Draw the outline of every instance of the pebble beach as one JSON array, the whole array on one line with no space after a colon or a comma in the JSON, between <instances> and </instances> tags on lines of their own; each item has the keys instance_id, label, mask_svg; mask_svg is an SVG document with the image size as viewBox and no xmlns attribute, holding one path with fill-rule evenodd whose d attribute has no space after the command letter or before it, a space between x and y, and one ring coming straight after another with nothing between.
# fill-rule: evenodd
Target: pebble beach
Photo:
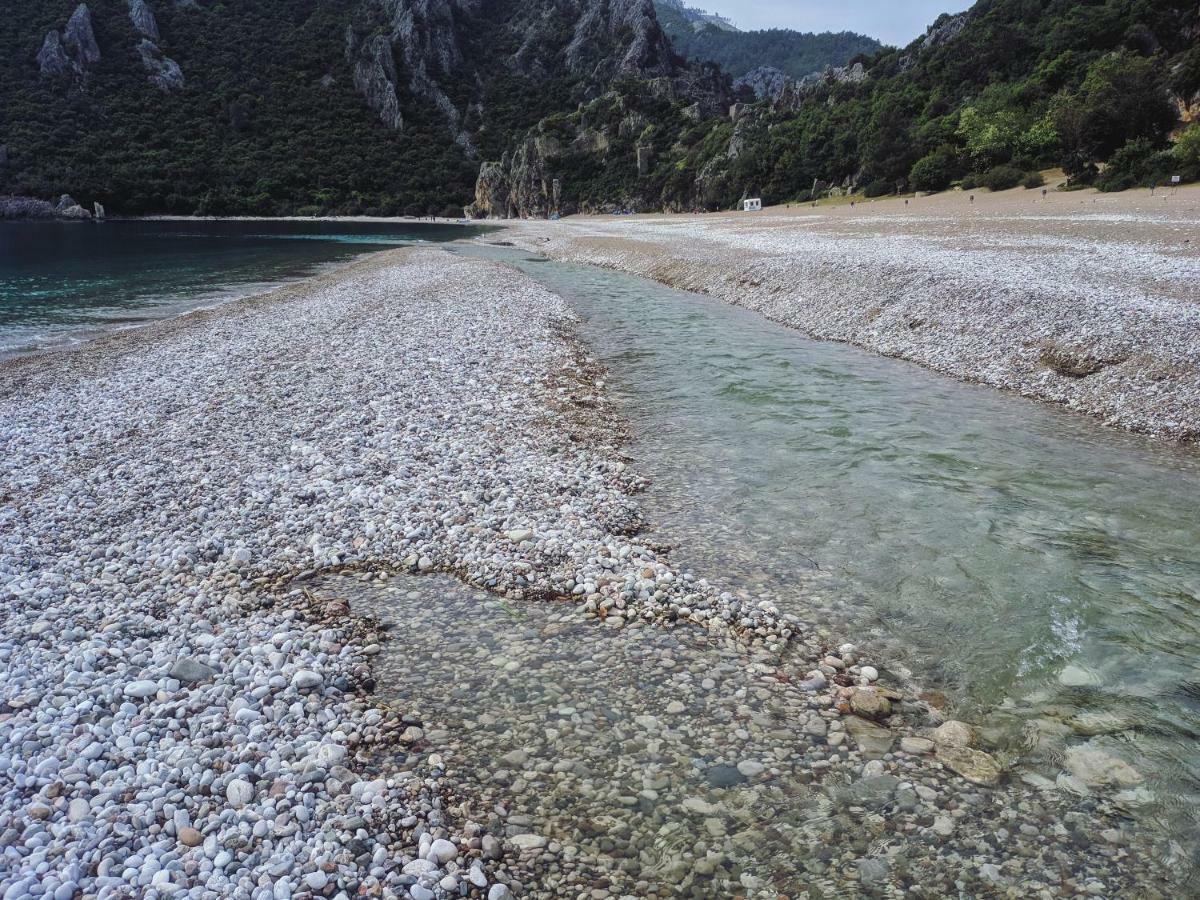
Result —
<instances>
[{"instance_id":1,"label":"pebble beach","mask_svg":"<svg viewBox=\"0 0 1200 900\"><path fill-rule=\"evenodd\" d=\"M610 267L742 306L815 338L842 342L916 363L950 377L997 387L1084 413L1117 428L1189 443L1200 441L1200 314L1195 287L1200 281L1200 191L1187 187L1111 194L1024 190L971 194L961 192L825 206L774 207L757 213L570 219L554 223L524 222L511 239L548 257Z\"/></svg>"},{"instance_id":2,"label":"pebble beach","mask_svg":"<svg viewBox=\"0 0 1200 900\"><path fill-rule=\"evenodd\" d=\"M680 572L667 549L646 539L637 495L645 484L621 453L627 428L606 395L606 375L574 337L576 315L564 300L509 267L436 249L393 250L265 295L99 339L81 348L0 363L0 897L395 898L847 896L1166 897L1187 850L1163 843L1129 815L1144 800L1139 772L1099 750L1082 748L1065 760L1066 784L1018 778L970 724L952 720L916 686L888 681L885 662L862 657L852 634L830 643L801 618L726 591L721 572ZM1198 434L1195 330L1148 347L1149 363L1109 365L1086 377L1016 378L1016 362L1034 352L1020 332L981 379L1077 407L1123 427L1187 439ZM749 246L714 217L700 224L626 223L625 252L604 223L520 227L515 238L544 252L667 277L694 264L701 279ZM786 319L785 297L760 285L735 299ZM1166 294L1194 275L1195 259L1166 252ZM1195 305L1152 298L1172 328L1195 314ZM773 247L760 251L780 280L795 277L786 253ZM933 366L960 375L973 342ZM1129 396L1153 381L1161 389L1134 405ZM1108 354L1100 321L1090 355ZM844 263L827 268L857 286ZM996 342L984 326L971 341Z\"/></svg>"}]
</instances>

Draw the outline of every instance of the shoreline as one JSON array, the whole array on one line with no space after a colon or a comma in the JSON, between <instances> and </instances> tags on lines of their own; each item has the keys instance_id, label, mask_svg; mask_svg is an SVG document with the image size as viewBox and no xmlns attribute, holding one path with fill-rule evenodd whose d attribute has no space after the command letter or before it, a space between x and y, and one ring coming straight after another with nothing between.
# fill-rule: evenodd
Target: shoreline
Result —
<instances>
[{"instance_id":1,"label":"shoreline","mask_svg":"<svg viewBox=\"0 0 1200 900\"><path fill-rule=\"evenodd\" d=\"M895 821L971 854L983 887L1007 860L1008 848L967 849L995 823L985 810L1010 807L1028 817L1029 789L1000 781L1001 766L958 727L936 730L933 709L888 686L852 646L825 647L793 617L735 599L674 565L639 536L638 476L620 459L621 425L572 333L576 315L563 300L511 268L425 247L369 254L337 270L260 295L105 336L80 348L0 364L5 507L0 552L5 680L0 718L0 775L16 785L0 799L0 830L21 826L75 887L178 885L247 892L260 879L286 880L293 896L385 887L418 897L451 895L446 878L489 897L557 895L537 879L563 868L594 879L596 859L556 851L557 838L511 820L497 831L440 811L438 798L458 790L428 734L402 710L378 711L372 665L385 635L344 599L308 595L305 580L347 570L384 583L396 573L443 573L511 600L573 599L572 614L607 632L678 631L708 642L732 634L761 657L751 672L797 712L788 763L812 777L894 792L907 779L926 788ZM1110 890L1149 884L1129 857L1079 851L1079 865ZM369 856L391 860L381 880L367 864L323 845L322 828L349 846L371 822ZM977 792L988 785L979 814L935 815L937 804ZM428 745L408 773L379 765L415 742ZM846 863L865 882L880 870L865 846ZM36 723L49 735L19 757L7 750ZM173 806L159 831L144 830L139 815ZM614 871L603 875L628 893L641 884ZM1095 821L1120 827L1117 811L1102 806ZM121 788L147 798L122 807L112 773ZM281 805L281 797L310 810L302 822ZM1016 877L1033 890L1043 876L1037 867ZM1066 801L1046 795L1037 809L1070 809ZM17 868L7 887L38 876ZM70 879L75 863L99 870ZM774 775L746 765L768 787ZM110 710L106 725L88 712ZM283 851L294 861L274 872Z\"/></svg>"},{"instance_id":2,"label":"shoreline","mask_svg":"<svg viewBox=\"0 0 1200 900\"><path fill-rule=\"evenodd\" d=\"M551 223L528 221L511 224L507 237L524 249L557 259L608 267L739 305L816 339L837 341L913 362L958 380L985 384L1082 412L1109 426L1183 443L1200 442L1200 311L1192 287L1200 277L1200 189L1183 189L1168 196L1141 191L1116 196L1077 192L1041 196L1020 190L969 198L955 194L837 206L772 208L759 213L573 218Z\"/></svg>"}]
</instances>

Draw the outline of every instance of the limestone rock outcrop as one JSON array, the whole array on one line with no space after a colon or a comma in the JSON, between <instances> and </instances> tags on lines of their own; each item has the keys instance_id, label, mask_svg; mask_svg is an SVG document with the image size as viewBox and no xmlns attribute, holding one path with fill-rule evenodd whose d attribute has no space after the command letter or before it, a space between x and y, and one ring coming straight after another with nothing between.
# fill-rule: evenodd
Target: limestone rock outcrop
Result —
<instances>
[{"instance_id":1,"label":"limestone rock outcrop","mask_svg":"<svg viewBox=\"0 0 1200 900\"><path fill-rule=\"evenodd\" d=\"M970 20L970 11L953 15L945 14L929 27L926 34L921 40L920 47L922 51L931 49L948 43L964 31Z\"/></svg>"},{"instance_id":2,"label":"limestone rock outcrop","mask_svg":"<svg viewBox=\"0 0 1200 900\"><path fill-rule=\"evenodd\" d=\"M576 73L584 74L596 82L607 82L620 75L635 75L641 77L672 75L676 69L673 52L669 40L657 21L651 0L588 0L581 3L572 39L565 52L567 65Z\"/></svg>"},{"instance_id":3,"label":"limestone rock outcrop","mask_svg":"<svg viewBox=\"0 0 1200 900\"><path fill-rule=\"evenodd\" d=\"M90 10L86 3L81 3L75 10L67 23L63 36L63 42L71 56L84 67L92 65L100 61L101 55L96 39Z\"/></svg>"},{"instance_id":4,"label":"limestone rock outcrop","mask_svg":"<svg viewBox=\"0 0 1200 900\"><path fill-rule=\"evenodd\" d=\"M752 90L757 100L775 100L793 80L779 69L768 66L760 66L735 79L733 85L735 89L742 88L748 88Z\"/></svg>"},{"instance_id":5,"label":"limestone rock outcrop","mask_svg":"<svg viewBox=\"0 0 1200 900\"><path fill-rule=\"evenodd\" d=\"M507 218L530 217L544 218L562 214L561 181L552 173L552 164L563 152L562 145L556 140L547 136L530 135L511 153L506 153L500 162L483 164L477 184L475 202L464 211L470 218Z\"/></svg>"},{"instance_id":6,"label":"limestone rock outcrop","mask_svg":"<svg viewBox=\"0 0 1200 900\"><path fill-rule=\"evenodd\" d=\"M137 48L144 67L152 84L161 90L167 92L181 90L185 87L185 79L180 66L173 60L165 56L157 44L147 38L143 38Z\"/></svg>"},{"instance_id":7,"label":"limestone rock outcrop","mask_svg":"<svg viewBox=\"0 0 1200 900\"><path fill-rule=\"evenodd\" d=\"M76 71L74 63L62 42L61 35L58 31L51 31L46 34L41 48L37 56L37 61L42 77L51 78L58 78L72 73Z\"/></svg>"},{"instance_id":8,"label":"limestone rock outcrop","mask_svg":"<svg viewBox=\"0 0 1200 900\"><path fill-rule=\"evenodd\" d=\"M578 100L589 100L603 94L618 77L671 78L682 71L655 16L652 0L531 0L527 2L492 3L486 10L481 0L364 0L358 24L347 28L346 47L356 87L388 127L399 129L403 123L401 96L432 105L441 113L454 140L473 156L475 130L486 113L483 102L489 80L507 73L524 75L534 80L569 81ZM481 29L487 31L494 54L464 52Z\"/></svg>"},{"instance_id":9,"label":"limestone rock outcrop","mask_svg":"<svg viewBox=\"0 0 1200 900\"><path fill-rule=\"evenodd\" d=\"M347 56L353 67L353 81L356 88L364 97L369 107L376 112L385 126L397 131L402 130L404 122L396 89L397 74L391 43L386 35L376 34L359 46L352 30L348 30Z\"/></svg>"},{"instance_id":10,"label":"limestone rock outcrop","mask_svg":"<svg viewBox=\"0 0 1200 900\"><path fill-rule=\"evenodd\" d=\"M56 217L69 219L86 219L91 218L91 214L69 195L63 193L54 208L54 214Z\"/></svg>"},{"instance_id":11,"label":"limestone rock outcrop","mask_svg":"<svg viewBox=\"0 0 1200 900\"><path fill-rule=\"evenodd\" d=\"M144 37L157 44L161 38L155 15L149 5L143 0L129 0L129 15L134 28Z\"/></svg>"},{"instance_id":12,"label":"limestone rock outcrop","mask_svg":"<svg viewBox=\"0 0 1200 900\"><path fill-rule=\"evenodd\" d=\"M81 3L74 11L62 32L53 29L45 35L37 60L41 77L58 78L70 75L81 77L86 75L90 67L101 61L101 53L95 37L91 13L86 3Z\"/></svg>"}]
</instances>

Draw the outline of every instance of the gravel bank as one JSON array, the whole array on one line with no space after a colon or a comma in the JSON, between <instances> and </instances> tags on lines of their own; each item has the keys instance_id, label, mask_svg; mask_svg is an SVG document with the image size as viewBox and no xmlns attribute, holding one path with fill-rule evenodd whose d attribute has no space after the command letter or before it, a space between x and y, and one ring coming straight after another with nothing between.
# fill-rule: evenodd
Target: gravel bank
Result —
<instances>
[{"instance_id":1,"label":"gravel bank","mask_svg":"<svg viewBox=\"0 0 1200 900\"><path fill-rule=\"evenodd\" d=\"M412 896L456 895L467 888L501 898L509 880L493 858L483 859L481 828L446 808L433 780L414 774L392 777L391 748L402 748L412 719L377 707L370 668L378 636L341 604L317 602L294 581L321 569L447 571L508 597L574 595L614 626L626 616L720 622L779 647L790 634L786 622L706 591L680 613L683 586L654 552L615 537L637 525L624 463L598 448L622 433L605 415L566 332L573 318L563 301L509 270L431 250L382 255L348 269L258 298L99 340L87 349L7 362L1 367L0 660L4 667L0 724L1 896L97 894L103 895L295 896L409 890Z\"/></svg>"},{"instance_id":2,"label":"gravel bank","mask_svg":"<svg viewBox=\"0 0 1200 900\"><path fill-rule=\"evenodd\" d=\"M777 875L764 856L839 844L804 863L817 885L901 895L924 883L979 895L1156 894L1161 858L1122 817L1123 798L1093 789L1135 786L1137 778L1100 753L1080 762L1076 777L1086 805L1011 784L992 790L1004 767L956 726L940 730L937 710L888 685L852 646L830 647L768 603L745 602L671 566L663 551L638 541L637 481L617 456L623 430L603 397L603 379L569 337L574 317L561 299L509 269L426 249L392 252L273 294L104 339L85 349L0 365L0 665L0 897L352 897L658 896L772 889ZM395 596L380 609L325 584L337 572L378 590L440 571L506 600L572 599L538 628L542 638L569 630L586 649L587 661L564 670L550 664L532 690L514 679L542 667L522 625L489 711L488 684L463 692L495 604L474 619L447 585L407 611ZM695 791L674 775L680 733L712 759L711 790L754 781L778 804L796 803L784 778L827 785L838 816L823 802L799 825L760 839L740 801ZM647 783L596 790L577 766L538 768L551 701L586 689L603 696L609 683L617 721L597 729L593 696L582 709L553 706L564 739L553 752L608 756L620 775ZM651 804L653 832L615 819L551 816L539 799ZM681 637L648 678L638 663L672 629ZM510 731L487 733L503 709L520 716ZM494 747L511 754L500 777ZM476 752L472 774L454 761Z\"/></svg>"},{"instance_id":3,"label":"gravel bank","mask_svg":"<svg viewBox=\"0 0 1200 900\"><path fill-rule=\"evenodd\" d=\"M772 209L761 214L583 219L515 225L509 239L549 256L615 268L738 304L818 338L848 342L885 355L911 360L947 375L1015 391L1090 414L1115 427L1191 442L1200 440L1200 212L1200 191L1185 189L1168 196L1136 192L1113 196L1019 191L978 196L973 204L962 194L829 208Z\"/></svg>"}]
</instances>

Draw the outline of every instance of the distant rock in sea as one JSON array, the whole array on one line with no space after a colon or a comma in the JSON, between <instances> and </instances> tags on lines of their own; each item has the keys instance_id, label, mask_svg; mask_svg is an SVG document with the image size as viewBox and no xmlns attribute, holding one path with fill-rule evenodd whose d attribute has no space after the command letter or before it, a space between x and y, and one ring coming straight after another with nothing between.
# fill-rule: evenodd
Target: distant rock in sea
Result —
<instances>
[{"instance_id":1,"label":"distant rock in sea","mask_svg":"<svg viewBox=\"0 0 1200 900\"><path fill-rule=\"evenodd\" d=\"M56 218L72 220L82 220L91 219L93 214L77 202L69 195L63 194L56 203L24 196L0 196L0 220L42 220ZM104 214L103 206L97 203L98 218L102 218Z\"/></svg>"},{"instance_id":2,"label":"distant rock in sea","mask_svg":"<svg viewBox=\"0 0 1200 900\"><path fill-rule=\"evenodd\" d=\"M91 218L91 214L69 195L63 194L54 208L54 212L57 217L71 219L82 219Z\"/></svg>"}]
</instances>

